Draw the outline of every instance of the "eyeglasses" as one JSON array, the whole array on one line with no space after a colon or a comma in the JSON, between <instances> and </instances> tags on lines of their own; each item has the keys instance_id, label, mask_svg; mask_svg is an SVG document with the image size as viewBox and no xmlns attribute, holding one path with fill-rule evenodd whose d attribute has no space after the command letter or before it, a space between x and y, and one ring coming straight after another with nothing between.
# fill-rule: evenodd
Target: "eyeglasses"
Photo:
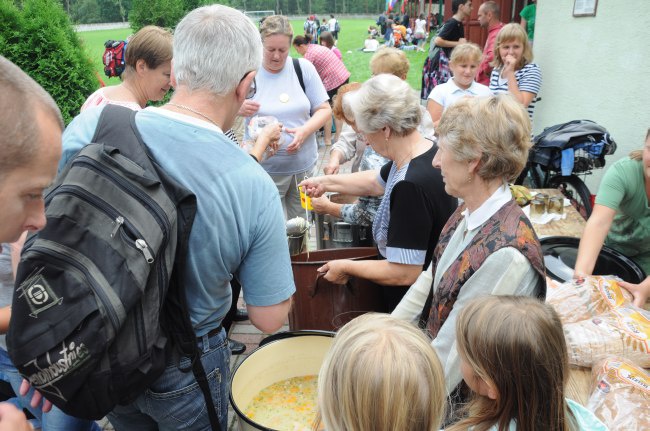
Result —
<instances>
[{"instance_id":1,"label":"eyeglasses","mask_svg":"<svg viewBox=\"0 0 650 431\"><path fill-rule=\"evenodd\" d=\"M255 77L254 77L252 82L245 97L246 99L250 99L254 97L256 93L256 89L257 90ZM241 78L240 83L249 75L252 71L249 71Z\"/></svg>"},{"instance_id":2,"label":"eyeglasses","mask_svg":"<svg viewBox=\"0 0 650 431\"><path fill-rule=\"evenodd\" d=\"M256 93L257 89L255 77L254 77L252 82L250 86L246 95L246 99L250 99L254 97Z\"/></svg>"}]
</instances>

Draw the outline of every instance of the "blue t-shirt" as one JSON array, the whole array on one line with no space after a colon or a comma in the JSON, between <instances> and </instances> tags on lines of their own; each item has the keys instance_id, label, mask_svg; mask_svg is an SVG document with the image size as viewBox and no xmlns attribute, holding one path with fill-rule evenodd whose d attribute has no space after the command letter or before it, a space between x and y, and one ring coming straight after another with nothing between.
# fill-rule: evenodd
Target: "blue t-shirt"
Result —
<instances>
[{"instance_id":1,"label":"blue t-shirt","mask_svg":"<svg viewBox=\"0 0 650 431\"><path fill-rule=\"evenodd\" d=\"M197 195L198 209L190 236L185 285L192 322L199 337L218 326L230 307L232 293L229 283L234 273L242 283L246 303L255 306L274 305L287 299L295 292L283 215L277 188L263 169L249 156L224 136L217 127L188 116L157 108L147 108L137 114L136 123L144 141L159 164L169 175ZM91 140L102 108L93 108L82 112L66 129L63 136L63 154L60 164L61 169L70 157Z\"/></svg>"},{"instance_id":2,"label":"blue t-shirt","mask_svg":"<svg viewBox=\"0 0 650 431\"><path fill-rule=\"evenodd\" d=\"M261 104L257 116L274 116L282 123L285 128L294 128L304 125L310 118L316 107L320 105L329 99L324 86L313 64L305 60L299 60L305 87L305 92L300 86L291 57L287 57L285 65L279 73L270 73L263 68L259 69L256 77L257 91L254 100ZM283 132L282 136L283 141L276 154L264 161L262 165L269 174L276 175L291 175L308 170L315 164L318 157L317 144L315 134L311 134L307 137L298 151L294 153L287 153L286 148L293 140L293 135ZM246 126L250 123L250 118L246 118Z\"/></svg>"}]
</instances>

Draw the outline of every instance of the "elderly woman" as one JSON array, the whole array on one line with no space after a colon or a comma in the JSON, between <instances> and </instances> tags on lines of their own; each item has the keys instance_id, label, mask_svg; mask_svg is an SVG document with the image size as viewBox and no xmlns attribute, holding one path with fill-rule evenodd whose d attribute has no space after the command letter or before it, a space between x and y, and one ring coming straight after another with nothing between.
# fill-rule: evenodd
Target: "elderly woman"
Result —
<instances>
[{"instance_id":1,"label":"elderly woman","mask_svg":"<svg viewBox=\"0 0 650 431\"><path fill-rule=\"evenodd\" d=\"M541 71L538 65L532 63L533 55L526 33L519 24L511 23L504 26L497 35L495 43L495 56L492 63L493 69L490 79L489 88L495 94L510 92L526 109L532 122L537 95L541 88L542 80Z\"/></svg>"},{"instance_id":2,"label":"elderly woman","mask_svg":"<svg viewBox=\"0 0 650 431\"><path fill-rule=\"evenodd\" d=\"M587 222L580 244L575 269L577 275L587 275L592 274L599 253L604 243L632 259L649 275L650 274L650 193L650 129L648 129L643 149L633 151L630 155L614 163L606 172L601 182L592 214ZM620 282L620 285L630 291L635 297L635 304L640 307L644 306L650 293L650 275L639 284Z\"/></svg>"},{"instance_id":3,"label":"elderly woman","mask_svg":"<svg viewBox=\"0 0 650 431\"><path fill-rule=\"evenodd\" d=\"M439 431L446 404L446 395L443 388L444 376L438 359L430 346L426 335L412 325L383 314L368 313L352 320L339 330L323 362L318 379L318 404L323 426L329 431L392 431L397 430L420 431Z\"/></svg>"},{"instance_id":4,"label":"elderly woman","mask_svg":"<svg viewBox=\"0 0 650 431\"><path fill-rule=\"evenodd\" d=\"M536 296L544 293L545 271L541 246L528 219L512 198L507 182L517 177L525 165L530 145L530 121L523 107L509 95L469 98L458 101L443 113L437 132L439 148L432 165L441 171L447 193L463 200L463 204L456 210L443 229L430 267L411 288L395 310L392 316L414 321L420 319L434 339L432 343L442 362L446 377L447 390L452 392L462 380L459 359L455 344L455 322L459 312L472 297L489 294Z\"/></svg>"},{"instance_id":5,"label":"elderly woman","mask_svg":"<svg viewBox=\"0 0 650 431\"><path fill-rule=\"evenodd\" d=\"M288 56L293 35L292 29L286 16L273 15L266 18L260 27L263 44L263 60L262 67L256 75L257 91L253 99L245 101L239 113L246 118L247 125L253 115L276 117L285 127L282 138L282 143L274 155L261 163L277 186L288 219L303 215L297 184L305 178L313 175L318 156L315 132L324 125L331 114L327 93L313 65L305 60L295 60L300 66L304 90L301 85L294 63Z\"/></svg>"},{"instance_id":6,"label":"elderly woman","mask_svg":"<svg viewBox=\"0 0 650 431\"><path fill-rule=\"evenodd\" d=\"M344 108L352 113L354 123L377 153L391 160L379 172L374 170L338 175L329 175L308 179L301 184L310 196L321 196L325 191L342 192L359 196L383 196L373 224L373 236L383 259L366 261L339 260L330 261L319 269L330 282L344 284L350 276L365 278L385 286L393 286L384 292L394 298L386 298L388 307L394 306L405 291L394 286L410 286L429 263L441 229L456 206L456 200L445 192L440 172L430 166L436 151L433 142L424 138L417 130L422 114L417 94L407 83L393 75L382 74L370 79L356 92L346 94L343 100Z\"/></svg>"},{"instance_id":7,"label":"elderly woman","mask_svg":"<svg viewBox=\"0 0 650 431\"><path fill-rule=\"evenodd\" d=\"M359 132L351 119L353 115L344 113L341 99L343 87L334 102L334 115L345 121L340 138L332 147L328 164L324 169L325 174L333 174L338 173L340 164L352 159L352 172L371 169L378 170L390 160L376 153L368 144L363 134ZM368 226L372 225L375 214L381 202L381 197L364 196L359 198L359 203L341 205L330 201L325 197L312 199L315 212L328 214L342 218L346 223ZM370 59L370 68L373 75L385 73L394 75L401 79L406 80L410 65L406 55L401 51L395 48L382 48ZM426 138L433 138L434 131L430 116L426 110L422 107L422 119L417 130ZM353 88L345 87L348 92ZM355 90L361 85L357 83Z\"/></svg>"},{"instance_id":8,"label":"elderly woman","mask_svg":"<svg viewBox=\"0 0 650 431\"><path fill-rule=\"evenodd\" d=\"M333 144L330 153L328 164L324 169L325 174L333 174L338 173L341 164L351 160L352 164L351 172L356 172L358 169L367 146L365 139L357 139L359 134L353 130L349 124L344 124L338 141ZM385 73L394 75L403 80L406 80L410 66L409 61L405 53L395 48L385 47L381 47L372 57L370 61L370 69L373 76ZM429 114L423 106L422 111L422 120L418 126L418 130L422 136L428 139L434 139L434 127Z\"/></svg>"},{"instance_id":9,"label":"elderly woman","mask_svg":"<svg viewBox=\"0 0 650 431\"><path fill-rule=\"evenodd\" d=\"M303 36L296 36L293 41L293 45L297 52L307 60L313 64L324 85L331 103L339 88L348 82L350 74L340 58L333 50L324 45L317 45L310 43L310 38ZM330 116L324 127L324 137L326 145L330 145L332 140L332 122ZM342 124L337 120L335 140L338 140Z\"/></svg>"},{"instance_id":10,"label":"elderly woman","mask_svg":"<svg viewBox=\"0 0 650 431\"><path fill-rule=\"evenodd\" d=\"M83 105L81 111L92 107L110 104L122 105L135 110L144 109L148 101L161 101L170 88L171 84L172 34L168 31L156 26L145 26L131 37L127 45L125 56L126 68L120 77L122 81L119 85L101 88L90 95Z\"/></svg>"}]
</instances>

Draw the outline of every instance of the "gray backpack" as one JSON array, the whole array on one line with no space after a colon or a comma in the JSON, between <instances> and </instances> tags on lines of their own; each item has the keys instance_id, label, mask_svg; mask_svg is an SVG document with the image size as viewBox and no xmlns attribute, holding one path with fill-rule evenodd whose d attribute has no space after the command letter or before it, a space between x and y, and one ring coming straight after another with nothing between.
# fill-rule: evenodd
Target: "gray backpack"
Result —
<instances>
[{"instance_id":1,"label":"gray backpack","mask_svg":"<svg viewBox=\"0 0 650 431\"><path fill-rule=\"evenodd\" d=\"M196 210L196 197L164 173L148 153L135 125L135 112L123 107L108 105L103 109L93 140L73 157L45 194L47 225L43 230L29 236L25 244L18 269L7 343L11 359L22 375L49 400L71 416L93 420L102 418L118 404L129 404L160 376L172 354L191 357L197 379L206 390L212 417L216 415L201 362L181 284L189 235Z\"/></svg>"}]
</instances>

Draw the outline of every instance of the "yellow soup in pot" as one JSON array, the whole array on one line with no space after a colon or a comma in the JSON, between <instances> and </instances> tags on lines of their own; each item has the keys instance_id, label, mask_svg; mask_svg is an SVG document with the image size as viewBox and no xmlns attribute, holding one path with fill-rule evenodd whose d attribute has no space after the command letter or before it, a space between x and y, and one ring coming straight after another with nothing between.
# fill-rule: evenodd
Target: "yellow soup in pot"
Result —
<instances>
[{"instance_id":1,"label":"yellow soup in pot","mask_svg":"<svg viewBox=\"0 0 650 431\"><path fill-rule=\"evenodd\" d=\"M259 394L255 396L245 411L246 416L257 423L266 427L282 431L311 431L317 412L317 375L295 377L277 382L261 390Z\"/></svg>"}]
</instances>

